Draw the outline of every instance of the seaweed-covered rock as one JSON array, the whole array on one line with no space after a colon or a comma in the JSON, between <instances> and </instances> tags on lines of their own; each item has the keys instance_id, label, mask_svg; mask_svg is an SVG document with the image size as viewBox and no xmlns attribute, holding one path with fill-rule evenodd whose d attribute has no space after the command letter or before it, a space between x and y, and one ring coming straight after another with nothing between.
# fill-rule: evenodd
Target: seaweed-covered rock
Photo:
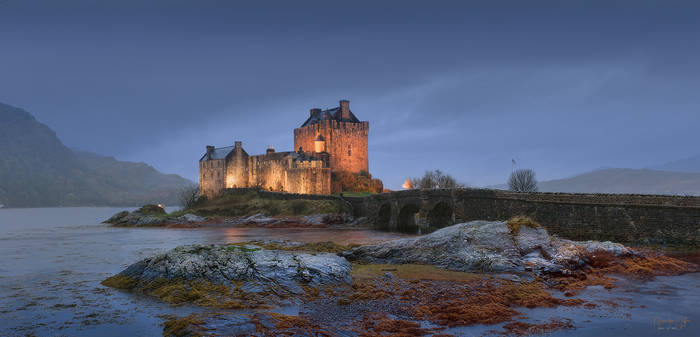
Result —
<instances>
[{"instance_id":1,"label":"seaweed-covered rock","mask_svg":"<svg viewBox=\"0 0 700 337\"><path fill-rule=\"evenodd\" d=\"M132 212L124 211L117 213L103 222L119 226L131 226L135 227L148 226L160 226L168 224L179 225L186 225L195 224L207 221L207 218L188 213L178 217L168 216L160 206L156 205L146 205L137 210Z\"/></svg>"},{"instance_id":2,"label":"seaweed-covered rock","mask_svg":"<svg viewBox=\"0 0 700 337\"><path fill-rule=\"evenodd\" d=\"M300 252L264 249L259 246L249 245L209 246L191 245L181 246L159 255L144 259L131 265L115 277L130 280L130 285L123 288L146 289L156 282L200 281L223 285L241 285L250 291L273 291L277 293L301 293L303 285L351 283L350 275L351 267L347 260L337 255L329 253L304 253Z\"/></svg>"},{"instance_id":3,"label":"seaweed-covered rock","mask_svg":"<svg viewBox=\"0 0 700 337\"><path fill-rule=\"evenodd\" d=\"M586 254L600 251L619 256L633 254L630 249L622 245L610 242L578 242L558 239L550 236L544 228L537 226L521 226L515 231L505 222L474 221L447 227L424 236L390 241L355 248L341 254L349 259L373 263L401 264L412 263L433 265L448 269L460 271L517 272L531 270L540 273L560 273L575 266L580 267L587 263Z\"/></svg>"}]
</instances>

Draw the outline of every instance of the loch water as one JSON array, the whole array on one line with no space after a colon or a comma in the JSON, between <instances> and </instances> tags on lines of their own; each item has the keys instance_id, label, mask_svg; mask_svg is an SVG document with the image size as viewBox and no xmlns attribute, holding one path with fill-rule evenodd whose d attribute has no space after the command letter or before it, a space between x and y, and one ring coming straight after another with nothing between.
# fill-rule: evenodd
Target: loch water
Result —
<instances>
[{"instance_id":1,"label":"loch water","mask_svg":"<svg viewBox=\"0 0 700 337\"><path fill-rule=\"evenodd\" d=\"M405 236L401 234L359 229L304 229L216 228L179 229L169 228L116 228L99 222L124 208L77 208L0 209L0 336L158 336L162 334L163 315L186 315L202 309L191 306L174 307L151 298L104 287L99 282L138 260L184 244L218 244L267 239L283 239L297 241L334 241L342 244L375 242ZM700 336L700 273L674 277L661 277L646 283L629 282L613 292L593 287L585 292L584 296L619 302L621 307L606 309L565 308L522 310L531 320L558 315L573 319L577 330L557 331L553 335L580 336L632 335L637 336ZM476 326L452 329L450 333L467 336L478 336L499 326Z\"/></svg>"}]
</instances>

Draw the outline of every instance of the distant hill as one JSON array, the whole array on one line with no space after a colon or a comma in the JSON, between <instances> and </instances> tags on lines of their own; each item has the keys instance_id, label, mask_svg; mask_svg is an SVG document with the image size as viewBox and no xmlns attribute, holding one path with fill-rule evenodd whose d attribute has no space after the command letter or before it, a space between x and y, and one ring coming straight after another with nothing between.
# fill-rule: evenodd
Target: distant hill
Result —
<instances>
[{"instance_id":1,"label":"distant hill","mask_svg":"<svg viewBox=\"0 0 700 337\"><path fill-rule=\"evenodd\" d=\"M130 206L152 203L177 204L176 192L192 182L174 174L162 174L150 166L142 163L120 162L115 159L85 152L75 152L65 146L58 138L53 130L38 121L25 110L0 103L0 204L10 207L85 206L110 205L119 206Z\"/></svg>"},{"instance_id":2,"label":"distant hill","mask_svg":"<svg viewBox=\"0 0 700 337\"><path fill-rule=\"evenodd\" d=\"M542 181L538 183L539 190L543 192L595 193L643 194L693 195L700 195L700 173L678 172L672 172L644 169L609 168L610 169L602 169L578 175L570 178L546 181ZM500 185L496 188L508 188Z\"/></svg>"},{"instance_id":3,"label":"distant hill","mask_svg":"<svg viewBox=\"0 0 700 337\"><path fill-rule=\"evenodd\" d=\"M700 172L700 154L692 157L674 161L649 167L651 169L666 171L683 172Z\"/></svg>"}]
</instances>

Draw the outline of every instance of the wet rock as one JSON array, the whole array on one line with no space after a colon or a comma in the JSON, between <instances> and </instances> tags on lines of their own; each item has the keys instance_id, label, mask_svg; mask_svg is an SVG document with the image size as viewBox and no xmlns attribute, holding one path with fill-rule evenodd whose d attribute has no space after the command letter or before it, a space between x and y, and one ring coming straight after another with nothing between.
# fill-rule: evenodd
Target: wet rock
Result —
<instances>
[{"instance_id":1,"label":"wet rock","mask_svg":"<svg viewBox=\"0 0 700 337\"><path fill-rule=\"evenodd\" d=\"M373 224L371 220L367 217L357 217L359 218L355 218L348 222L348 225L352 226L365 227L371 226Z\"/></svg>"},{"instance_id":2,"label":"wet rock","mask_svg":"<svg viewBox=\"0 0 700 337\"><path fill-rule=\"evenodd\" d=\"M115 214L111 217L103 222L105 223L116 224L121 223L123 218L124 218L130 214L130 212L126 211L122 211Z\"/></svg>"},{"instance_id":3,"label":"wet rock","mask_svg":"<svg viewBox=\"0 0 700 337\"><path fill-rule=\"evenodd\" d=\"M517 236L514 238L519 251L521 255L526 255L536 251L540 252L544 251L546 255L551 255L554 253L554 249L552 245L552 241L547 231L541 227L534 228L530 227L521 227L518 232Z\"/></svg>"},{"instance_id":4,"label":"wet rock","mask_svg":"<svg viewBox=\"0 0 700 337\"><path fill-rule=\"evenodd\" d=\"M153 210L156 209L161 209L160 206L154 205L147 205L133 212L123 211L116 214L103 222L119 226L132 226L136 227L145 226L160 226L170 224L184 225L200 223L205 221L208 219L192 214L187 214L177 217L172 217L158 211Z\"/></svg>"},{"instance_id":5,"label":"wet rock","mask_svg":"<svg viewBox=\"0 0 700 337\"><path fill-rule=\"evenodd\" d=\"M145 259L133 264L118 275L135 281L133 288L145 287L157 280L170 280L206 281L216 284L231 285L237 282L250 282L242 287L252 291L258 289L298 293L302 292L300 285L311 285L345 283L351 283L350 271L351 267L347 260L334 254L326 253L306 253L276 250L267 250L255 245L208 246L189 245L178 247L160 255Z\"/></svg>"},{"instance_id":6,"label":"wet rock","mask_svg":"<svg viewBox=\"0 0 700 337\"><path fill-rule=\"evenodd\" d=\"M633 253L630 249L622 245L610 242L578 242L559 239L550 236L544 228L522 226L515 235L505 222L474 221L447 227L421 237L396 240L354 248L341 254L349 259L373 263L402 264L410 263L434 265L443 268L460 271L513 272L533 271L537 273L560 273L575 266L584 266L587 262L585 254L593 252L604 252L619 256Z\"/></svg>"},{"instance_id":7,"label":"wet rock","mask_svg":"<svg viewBox=\"0 0 700 337\"><path fill-rule=\"evenodd\" d=\"M207 220L206 218L192 214L188 213L186 214L181 216L177 218L178 220L182 222L189 223L203 222Z\"/></svg>"},{"instance_id":8,"label":"wet rock","mask_svg":"<svg viewBox=\"0 0 700 337\"><path fill-rule=\"evenodd\" d=\"M415 238L400 239L372 245L358 247L343 255L352 260L361 260L372 263L404 264L408 263L423 264L428 264L459 271L518 271L522 269L519 260L521 256L507 226L502 222L475 221L470 223L460 224L444 228L427 235Z\"/></svg>"},{"instance_id":9,"label":"wet rock","mask_svg":"<svg viewBox=\"0 0 700 337\"><path fill-rule=\"evenodd\" d=\"M325 219L325 214L314 214L310 215L307 215L302 218L304 223L306 223L314 225L319 225L326 224Z\"/></svg>"}]
</instances>

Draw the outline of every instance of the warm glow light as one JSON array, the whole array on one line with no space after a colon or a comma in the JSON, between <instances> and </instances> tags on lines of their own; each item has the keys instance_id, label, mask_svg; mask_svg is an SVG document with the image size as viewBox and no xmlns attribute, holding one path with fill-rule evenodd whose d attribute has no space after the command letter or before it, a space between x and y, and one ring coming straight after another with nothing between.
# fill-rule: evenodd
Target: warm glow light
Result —
<instances>
[{"instance_id":1,"label":"warm glow light","mask_svg":"<svg viewBox=\"0 0 700 337\"><path fill-rule=\"evenodd\" d=\"M408 179L406 179L404 183L404 184L401 185L402 188L407 189L412 189L412 184L410 180Z\"/></svg>"}]
</instances>

